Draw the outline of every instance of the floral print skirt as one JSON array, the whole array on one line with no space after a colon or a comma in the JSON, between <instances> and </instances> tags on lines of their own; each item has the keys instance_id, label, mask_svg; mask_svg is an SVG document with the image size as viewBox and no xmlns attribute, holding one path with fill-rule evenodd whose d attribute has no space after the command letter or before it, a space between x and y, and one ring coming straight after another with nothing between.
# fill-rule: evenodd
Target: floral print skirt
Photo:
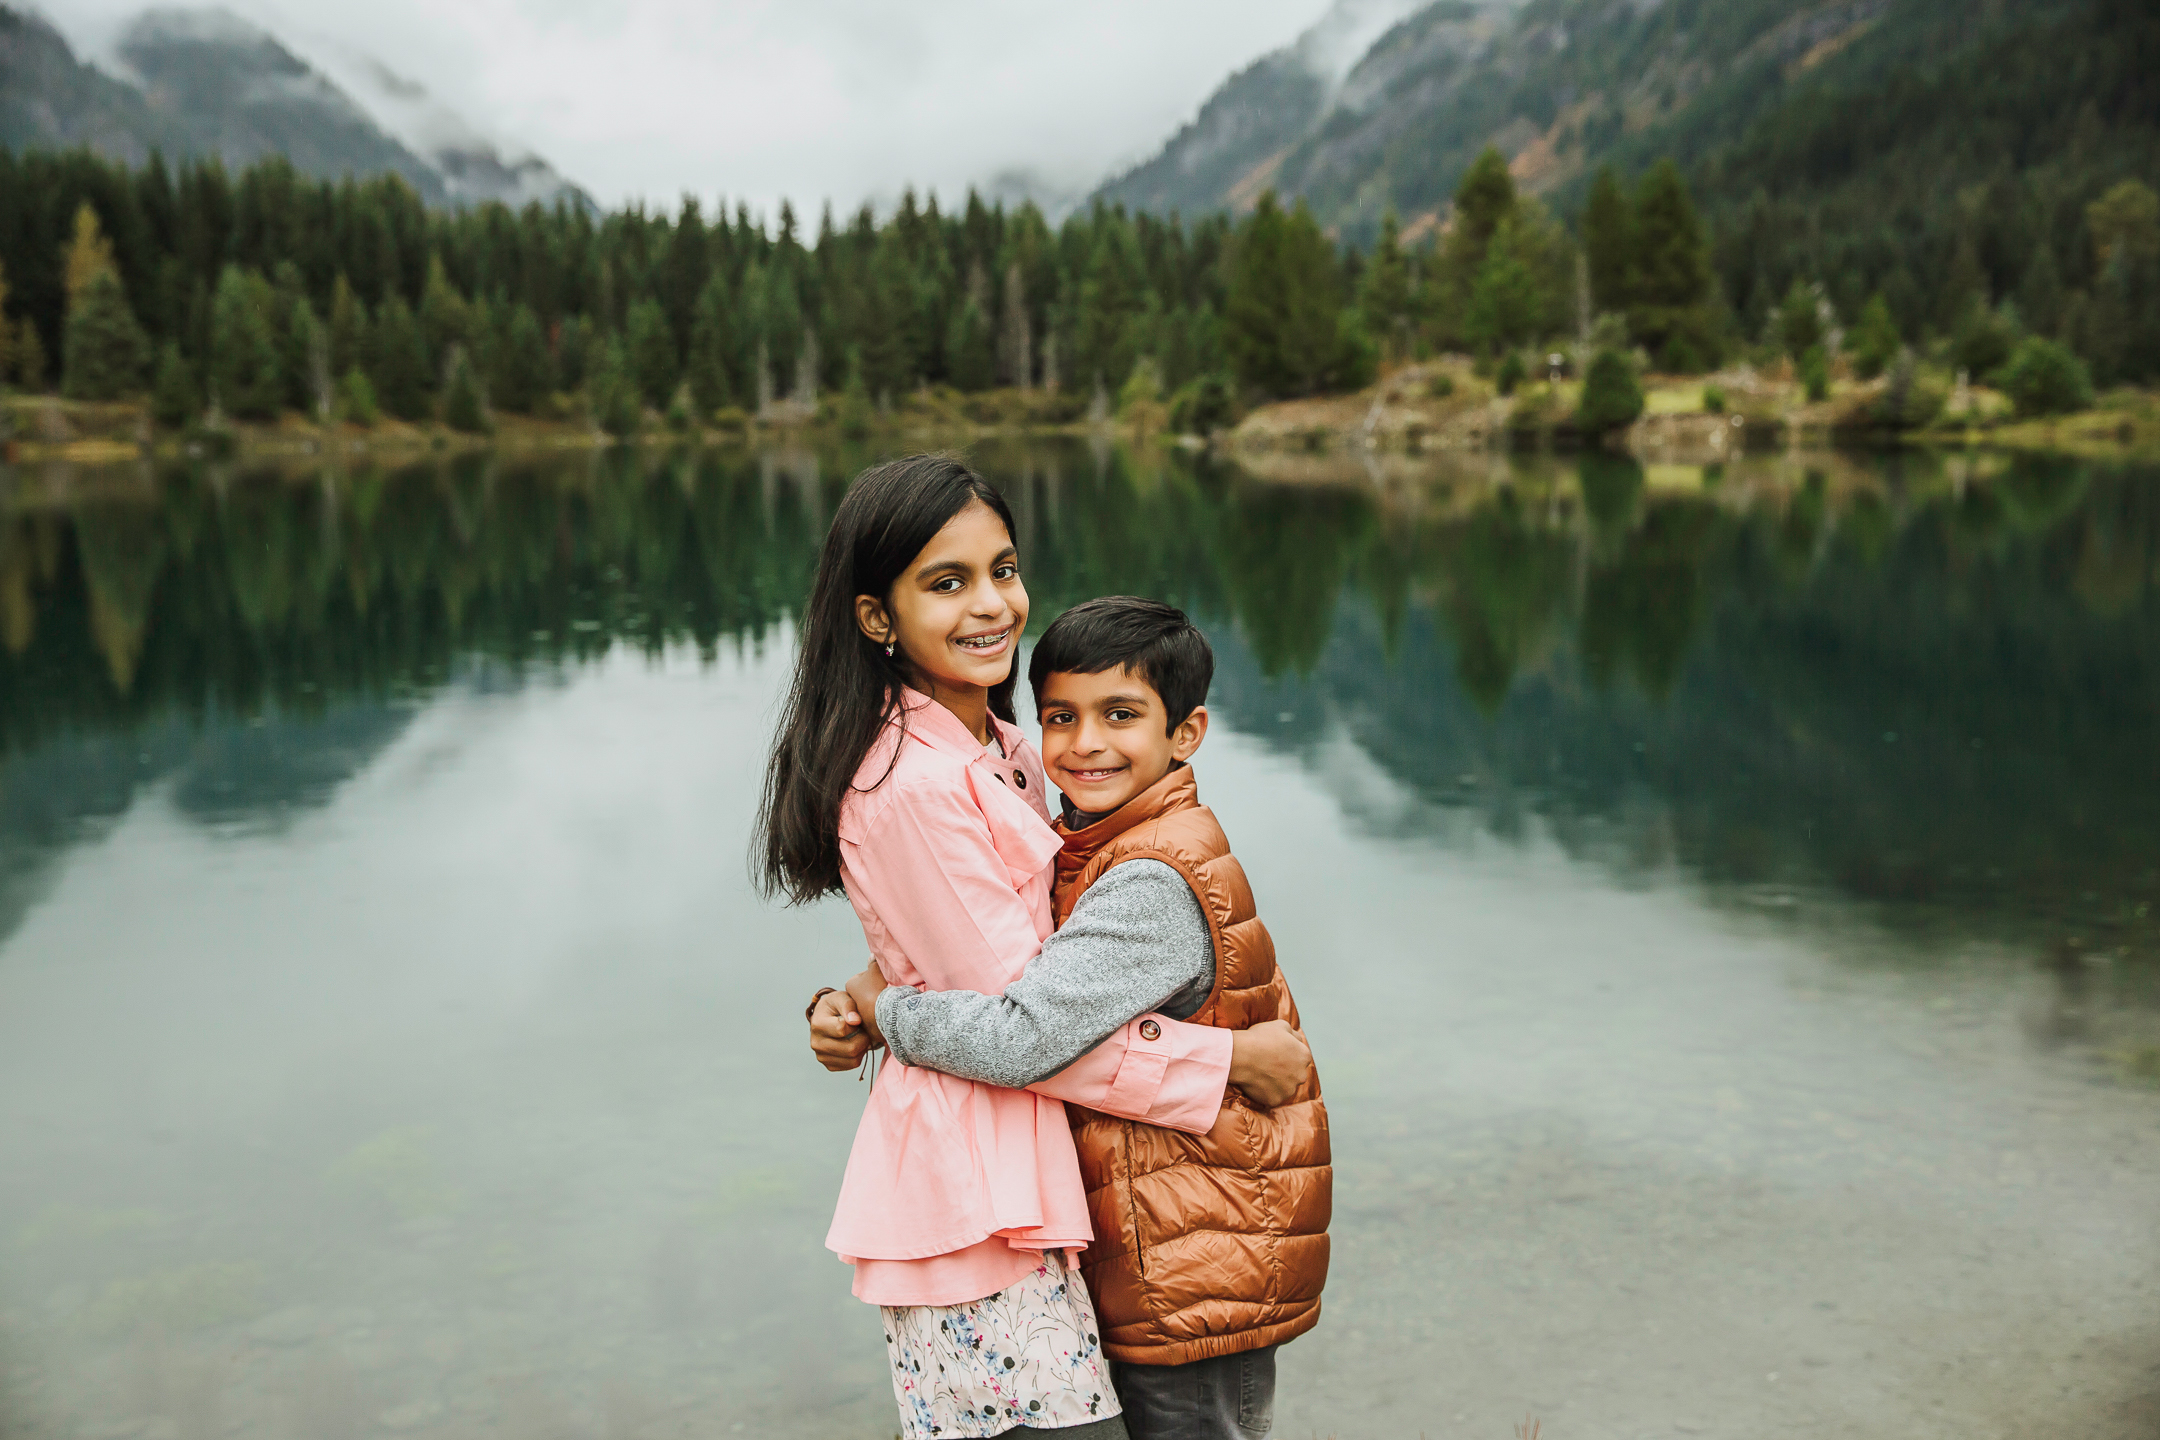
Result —
<instances>
[{"instance_id":1,"label":"floral print skirt","mask_svg":"<svg viewBox=\"0 0 2160 1440\"><path fill-rule=\"evenodd\" d=\"M1015 1428L1056 1429L1089 1424L1121 1413L1101 1350L1093 1303L1077 1270L1068 1268L1061 1252L1051 1251L1020 1281L984 1299L953 1306L882 1307L882 1312L904 1440L997 1436Z\"/></svg>"}]
</instances>

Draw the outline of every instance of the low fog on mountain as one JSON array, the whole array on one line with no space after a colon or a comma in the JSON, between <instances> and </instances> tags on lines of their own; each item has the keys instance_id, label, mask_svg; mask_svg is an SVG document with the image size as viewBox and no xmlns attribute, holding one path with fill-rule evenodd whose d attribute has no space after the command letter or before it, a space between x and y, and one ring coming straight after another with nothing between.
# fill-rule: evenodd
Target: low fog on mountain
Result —
<instances>
[{"instance_id":1,"label":"low fog on mountain","mask_svg":"<svg viewBox=\"0 0 2160 1440\"><path fill-rule=\"evenodd\" d=\"M464 154L496 147L510 165L537 154L606 206L638 198L669 204L683 192L744 198L769 214L784 195L805 206L894 200L906 183L956 197L969 186L1062 209L1158 147L1229 73L1311 28L1323 7L1312 0L1183 0L1165 5L1122 0L1082 7L974 3L928 7L862 7L829 0L784 5L714 6L671 0L564 0L542 7L495 0L451 7L398 0L362 7L265 0L221 9L152 12L153 30L262 31L367 111L380 126L423 157L447 133ZM44 11L82 57L123 78L138 78L126 42L146 18L138 0L48 0ZM1410 5L1403 0L1340 0L1307 47L1319 63L1340 70Z\"/></svg>"}]
</instances>

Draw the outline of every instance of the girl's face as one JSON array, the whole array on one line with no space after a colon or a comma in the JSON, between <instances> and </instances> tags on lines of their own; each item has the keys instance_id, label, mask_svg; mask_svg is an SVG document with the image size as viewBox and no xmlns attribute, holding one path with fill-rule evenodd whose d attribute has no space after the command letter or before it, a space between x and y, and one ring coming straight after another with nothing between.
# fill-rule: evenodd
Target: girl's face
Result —
<instances>
[{"instance_id":1,"label":"girl's face","mask_svg":"<svg viewBox=\"0 0 2160 1440\"><path fill-rule=\"evenodd\" d=\"M866 595L857 597L858 624L876 644L895 643L916 685L934 698L976 696L1008 678L1028 612L1028 596L1020 578L1016 548L1000 517L986 504L974 499L948 522L895 580L888 600Z\"/></svg>"}]
</instances>

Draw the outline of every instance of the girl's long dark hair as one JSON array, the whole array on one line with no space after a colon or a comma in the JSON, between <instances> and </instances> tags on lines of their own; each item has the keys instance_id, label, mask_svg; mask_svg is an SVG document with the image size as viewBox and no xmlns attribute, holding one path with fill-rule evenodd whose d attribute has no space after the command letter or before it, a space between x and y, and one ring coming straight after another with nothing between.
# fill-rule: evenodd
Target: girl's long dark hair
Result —
<instances>
[{"instance_id":1,"label":"girl's long dark hair","mask_svg":"<svg viewBox=\"0 0 2160 1440\"><path fill-rule=\"evenodd\" d=\"M866 593L886 601L905 568L955 515L975 500L990 506L1013 535L1014 519L1003 496L955 458L919 454L871 467L856 478L834 515L802 622L795 671L776 731L759 814L761 841L752 858L757 880L766 895L784 894L791 903L808 903L841 887L837 826L841 804L908 676L904 653L889 657L859 629L855 600ZM1018 665L989 695L991 713L1011 723Z\"/></svg>"}]
</instances>

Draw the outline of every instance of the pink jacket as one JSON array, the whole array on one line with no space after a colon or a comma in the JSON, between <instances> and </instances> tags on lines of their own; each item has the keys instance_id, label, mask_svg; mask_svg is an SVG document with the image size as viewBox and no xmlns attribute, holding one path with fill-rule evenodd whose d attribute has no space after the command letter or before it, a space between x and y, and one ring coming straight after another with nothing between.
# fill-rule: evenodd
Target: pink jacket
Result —
<instances>
[{"instance_id":1,"label":"pink jacket","mask_svg":"<svg viewBox=\"0 0 2160 1440\"><path fill-rule=\"evenodd\" d=\"M1136 1019L1063 1072L1020 1092L886 1061L873 1087L854 1142L827 1245L857 1267L855 1293L869 1302L892 1305L954 1305L989 1295L1021 1278L1042 1249L1084 1247L1092 1238L1076 1154L1061 1100L1198 1135L1213 1127L1227 1087L1232 1032L1150 1016L1149 1039ZM891 983L998 994L1021 974L1052 929L1050 891L1060 840L1048 821L1042 761L1018 728L993 719L1008 760L990 755L953 714L914 690L904 690L905 729L891 722L862 765L839 818L843 882L879 968Z\"/></svg>"}]
</instances>

